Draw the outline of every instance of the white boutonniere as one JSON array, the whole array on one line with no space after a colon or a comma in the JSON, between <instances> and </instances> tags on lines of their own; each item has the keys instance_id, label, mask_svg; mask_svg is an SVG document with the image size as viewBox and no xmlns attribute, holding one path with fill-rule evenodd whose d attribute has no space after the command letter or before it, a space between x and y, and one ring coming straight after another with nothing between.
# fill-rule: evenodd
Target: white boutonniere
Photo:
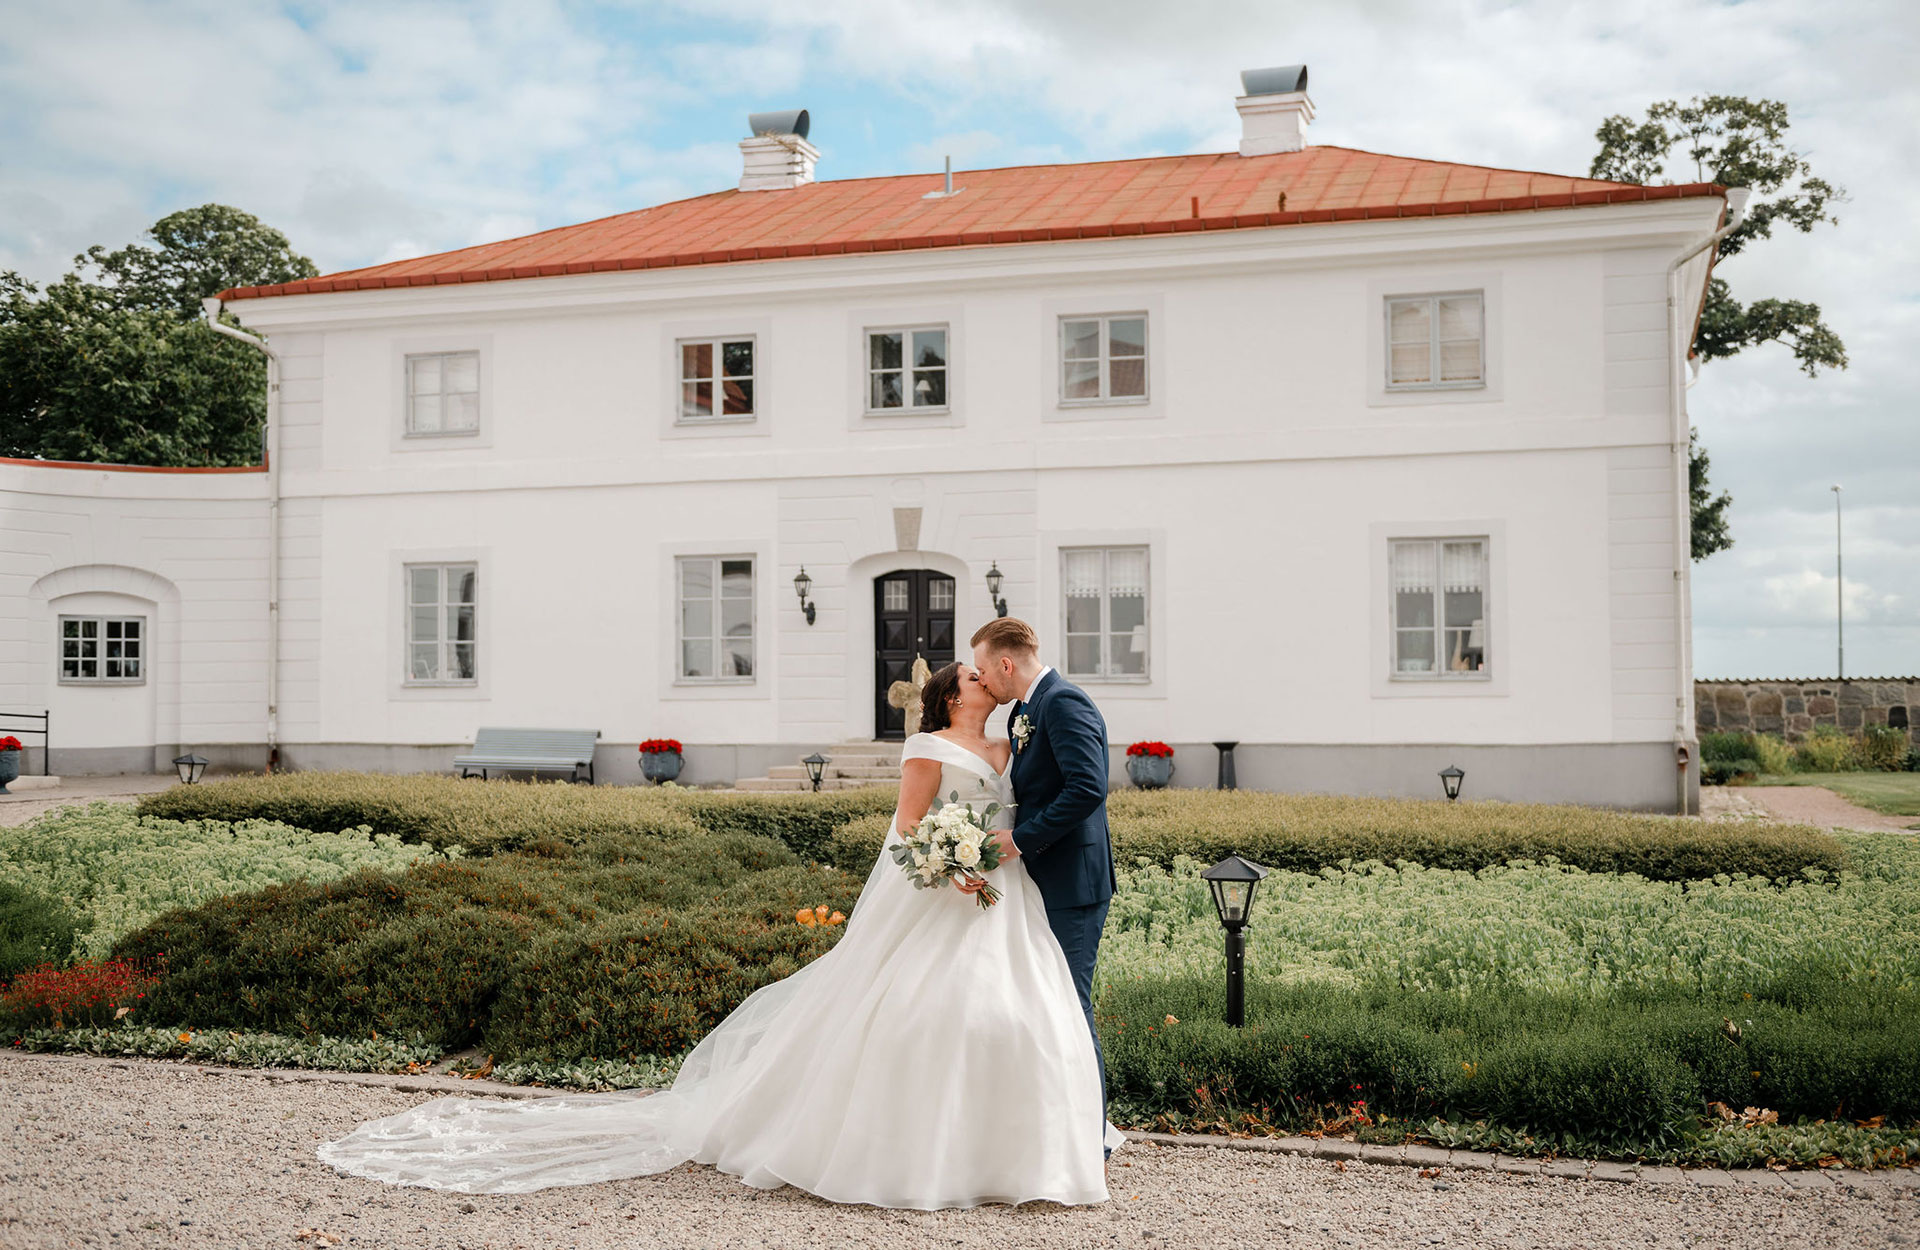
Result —
<instances>
[{"instance_id":1,"label":"white boutonniere","mask_svg":"<svg viewBox=\"0 0 1920 1250\"><path fill-rule=\"evenodd\" d=\"M1024 713L1014 719L1011 729L1011 735L1018 749L1024 749L1032 733L1033 727L1030 717Z\"/></svg>"}]
</instances>

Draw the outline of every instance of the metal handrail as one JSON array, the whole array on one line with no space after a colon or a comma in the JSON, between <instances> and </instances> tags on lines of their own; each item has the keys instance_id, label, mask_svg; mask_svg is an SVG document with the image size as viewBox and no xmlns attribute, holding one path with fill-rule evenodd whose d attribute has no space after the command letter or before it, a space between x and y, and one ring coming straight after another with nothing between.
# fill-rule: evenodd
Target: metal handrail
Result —
<instances>
[{"instance_id":1,"label":"metal handrail","mask_svg":"<svg viewBox=\"0 0 1920 1250\"><path fill-rule=\"evenodd\" d=\"M50 776L50 708L40 713L0 711L0 722L10 719L37 720L42 723L39 729L19 728L0 723L0 730L17 734L39 734L43 740L42 776Z\"/></svg>"}]
</instances>

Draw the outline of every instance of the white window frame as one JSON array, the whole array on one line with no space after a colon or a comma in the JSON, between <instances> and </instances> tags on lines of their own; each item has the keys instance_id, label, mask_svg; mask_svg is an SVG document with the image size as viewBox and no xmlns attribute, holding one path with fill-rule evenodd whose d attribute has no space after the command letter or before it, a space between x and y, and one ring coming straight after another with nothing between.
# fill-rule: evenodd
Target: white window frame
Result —
<instances>
[{"instance_id":1,"label":"white window frame","mask_svg":"<svg viewBox=\"0 0 1920 1250\"><path fill-rule=\"evenodd\" d=\"M481 590L477 561L420 560L401 562L401 594L402 686L416 688L478 688L482 670L482 642L480 638ZM449 676L453 671L451 648L456 642L447 635L447 608L452 605L448 599L449 575L456 571L470 571L474 574L473 629L474 676L470 678ZM414 571L427 568L437 570L436 626L437 670L443 676L419 679L413 675L413 647L420 644L413 634L413 611L416 606L412 598Z\"/></svg>"},{"instance_id":2,"label":"white window frame","mask_svg":"<svg viewBox=\"0 0 1920 1250\"><path fill-rule=\"evenodd\" d=\"M1153 679L1152 659L1154 635L1152 603L1153 569L1152 545L1148 542L1062 545L1058 550L1061 672L1070 679L1095 683L1150 685ZM1139 552L1145 563L1146 583L1143 589L1143 626L1146 632L1142 671L1138 674L1109 672L1108 644L1111 634L1111 557L1115 551ZM1071 555L1097 550L1102 556L1102 585L1100 597L1099 672L1072 671L1068 629L1069 605L1066 591L1068 559Z\"/></svg>"},{"instance_id":3,"label":"white window frame","mask_svg":"<svg viewBox=\"0 0 1920 1250\"><path fill-rule=\"evenodd\" d=\"M1150 403L1152 394L1151 343L1153 333L1150 314L1144 310L1111 313L1061 314L1056 321L1056 349L1057 361L1056 390L1059 407L1076 408L1117 405L1145 405ZM1138 395L1114 396L1111 392L1111 353L1110 323L1116 320L1140 320L1143 326L1142 352L1139 357L1123 356L1123 360L1139 359L1142 371L1142 392ZM1099 353L1097 357L1067 358L1067 323L1089 321L1099 323ZM1097 396L1070 398L1067 394L1067 374L1070 364L1085 364L1090 360L1097 361L1099 373L1099 392Z\"/></svg>"},{"instance_id":4,"label":"white window frame","mask_svg":"<svg viewBox=\"0 0 1920 1250\"><path fill-rule=\"evenodd\" d=\"M145 615L71 613L58 615L56 626L56 660L59 665L58 684L89 686L134 686L146 684L150 663L149 638ZM96 670L93 676L82 674L71 676L66 675L66 626L68 622L81 623L83 635L85 622L96 624L96 653L93 657L75 656L76 661L93 660ZM104 675L106 662L111 658L137 659L140 675L133 677ZM121 624L123 651L122 657L110 657L106 654L108 623ZM138 630L138 655L128 658L124 652L126 623L133 623ZM85 642L84 637L75 640Z\"/></svg>"},{"instance_id":5,"label":"white window frame","mask_svg":"<svg viewBox=\"0 0 1920 1250\"><path fill-rule=\"evenodd\" d=\"M758 419L761 394L761 354L758 334L741 333L677 338L674 344L674 423L683 426L704 426L751 423ZM727 380L743 380L751 384L753 399L747 412L727 414L721 411L724 407L723 386ZM710 382L716 410L709 416L689 415L685 403L685 389L688 384ZM710 350L714 373L706 378L688 378L685 373L685 347L707 346ZM724 350L726 345L746 343L751 354L751 372L743 376L724 373Z\"/></svg>"},{"instance_id":6,"label":"white window frame","mask_svg":"<svg viewBox=\"0 0 1920 1250\"><path fill-rule=\"evenodd\" d=\"M478 349L457 349L455 350L409 352L404 355L402 371L404 389L403 404L403 439L471 438L479 435L485 422L483 395L484 385L483 363ZM414 423L414 402L416 398L414 376L417 363L431 358L441 361L442 383L439 397L442 401L442 418L444 423L446 398L449 393L445 387L446 361L461 357L471 357L474 362L475 387L473 391L475 422L472 428L427 430L416 429Z\"/></svg>"},{"instance_id":7,"label":"white window frame","mask_svg":"<svg viewBox=\"0 0 1920 1250\"><path fill-rule=\"evenodd\" d=\"M947 415L953 411L955 342L952 326L944 321L891 325L864 326L861 342L862 409L865 417ZM920 405L912 402L914 391L911 378L916 369L913 363L913 334L937 330L944 336L945 346L943 364L937 367L945 379L945 402L938 405ZM873 366L872 337L885 334L902 335L902 393L907 402L897 408L876 407L872 405L874 376L895 371Z\"/></svg>"},{"instance_id":8,"label":"white window frame","mask_svg":"<svg viewBox=\"0 0 1920 1250\"><path fill-rule=\"evenodd\" d=\"M1492 682L1498 667L1492 660L1498 656L1493 640L1492 535L1463 533L1438 535L1401 535L1388 537L1386 566L1388 625L1388 675L1390 681L1427 683ZM1430 544L1434 550L1435 584L1433 588L1433 639L1436 670L1428 672L1402 672L1399 667L1398 639L1402 631L1398 621L1398 592L1393 583L1394 552L1400 544ZM1447 543L1475 542L1480 545L1480 580L1483 666L1478 670L1461 672L1447 668L1444 578L1444 548Z\"/></svg>"},{"instance_id":9,"label":"white window frame","mask_svg":"<svg viewBox=\"0 0 1920 1250\"><path fill-rule=\"evenodd\" d=\"M759 627L760 559L755 552L734 552L722 554L690 553L675 555L670 565L673 582L670 598L673 616L673 668L675 684L689 686L751 686L758 682L762 667L759 645L761 632ZM750 675L718 675L724 637L721 622L721 565L734 561L746 561L749 565L751 579L746 600L749 605L750 643L753 671ZM688 641L685 630L683 566L695 560L709 564L714 610L711 615L712 631L706 639L713 648L714 677L689 676L686 671L684 644Z\"/></svg>"},{"instance_id":10,"label":"white window frame","mask_svg":"<svg viewBox=\"0 0 1920 1250\"><path fill-rule=\"evenodd\" d=\"M1382 353L1384 365L1383 384L1387 392L1463 390L1485 389L1487 385L1487 299L1483 289L1463 289L1424 293L1388 294L1382 300ZM1471 379L1441 381L1442 345L1439 304L1442 299L1473 298L1478 313L1477 356L1477 375ZM1397 304L1426 303L1428 312L1429 330L1428 352L1429 380L1417 382L1394 382L1393 377L1393 310Z\"/></svg>"}]
</instances>

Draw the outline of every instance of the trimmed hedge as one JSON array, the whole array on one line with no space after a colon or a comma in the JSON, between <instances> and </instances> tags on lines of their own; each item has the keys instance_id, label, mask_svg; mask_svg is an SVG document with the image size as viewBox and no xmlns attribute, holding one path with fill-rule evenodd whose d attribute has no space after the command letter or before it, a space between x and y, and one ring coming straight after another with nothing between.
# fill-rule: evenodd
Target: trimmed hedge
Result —
<instances>
[{"instance_id":1,"label":"trimmed hedge","mask_svg":"<svg viewBox=\"0 0 1920 1250\"><path fill-rule=\"evenodd\" d=\"M1537 1145L1568 1153L1660 1155L1697 1132L1708 1101L1774 1109L1783 1120L1885 1116L1890 1125L1920 1121L1920 1054L1911 1045L1914 995L1800 984L1790 977L1752 999L1628 991L1601 999L1541 994L1456 995L1250 984L1245 1029L1222 1024L1224 988L1215 978L1147 981L1113 986L1098 1013L1111 1096L1136 1120L1164 1115L1215 1120L1244 1113L1281 1128L1313 1127L1365 1101L1365 1115L1409 1120L1485 1121L1533 1136ZM1728 1019L1741 1029L1737 1041L1723 1032Z\"/></svg>"},{"instance_id":2,"label":"trimmed hedge","mask_svg":"<svg viewBox=\"0 0 1920 1250\"><path fill-rule=\"evenodd\" d=\"M520 851L384 874L366 870L319 886L301 880L168 913L115 945L117 958L165 957L169 975L147 995L142 1018L189 1024L343 1036L415 1034L453 1050L488 1035L504 995L512 1013L503 1036L518 1058L548 1059L598 1003L620 997L625 1015L613 1015L593 1037L614 1054L643 1054L637 1023L663 1013L685 1037L698 1038L741 999L761 970L708 985L692 973L662 979L634 978L595 947L604 932L657 925L672 936L654 941L650 969L720 969L793 942L807 959L828 948L840 930L805 929L773 908L796 896L850 908L860 883L828 868L802 866L790 851L772 839L695 833L682 837L601 834L576 847L549 838Z\"/></svg>"},{"instance_id":3,"label":"trimmed hedge","mask_svg":"<svg viewBox=\"0 0 1920 1250\"><path fill-rule=\"evenodd\" d=\"M0 881L0 986L16 974L44 963L59 963L68 959L81 923L77 915L61 903L13 882Z\"/></svg>"},{"instance_id":4,"label":"trimmed hedge","mask_svg":"<svg viewBox=\"0 0 1920 1250\"><path fill-rule=\"evenodd\" d=\"M186 820L270 819L307 829L328 831L361 827L442 848L456 844L478 854L509 851L544 841L572 844L606 834L649 834L679 838L706 831L774 836L805 857L820 858L835 828L865 813L892 812L897 796L891 787L842 792L757 795L675 789L576 785L564 782L466 779L443 775L318 771L245 776L162 791L139 800L139 814Z\"/></svg>"},{"instance_id":5,"label":"trimmed hedge","mask_svg":"<svg viewBox=\"0 0 1920 1250\"><path fill-rule=\"evenodd\" d=\"M1114 793L1108 804L1115 854L1128 864L1141 857L1167 867L1181 854L1207 864L1235 852L1267 867L1309 872L1344 860L1393 862L1404 859L1431 867L1474 871L1520 858L1543 862L1550 857L1595 873L1635 873L1653 880L1690 880L1740 872L1772 878L1797 876L1808 867L1836 873L1849 862L1841 841L1813 828L1645 816L1571 806L1351 798L1267 793L1164 790ZM828 851L831 861L850 871L865 871L877 856L887 830L887 817L872 816L852 821L834 833Z\"/></svg>"}]
</instances>

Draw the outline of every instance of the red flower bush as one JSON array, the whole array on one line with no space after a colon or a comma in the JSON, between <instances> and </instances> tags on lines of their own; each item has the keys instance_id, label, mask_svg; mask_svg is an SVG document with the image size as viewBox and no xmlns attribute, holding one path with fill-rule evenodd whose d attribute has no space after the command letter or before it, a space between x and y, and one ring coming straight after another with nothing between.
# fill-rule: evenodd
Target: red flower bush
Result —
<instances>
[{"instance_id":1,"label":"red flower bush","mask_svg":"<svg viewBox=\"0 0 1920 1250\"><path fill-rule=\"evenodd\" d=\"M1127 749L1126 754L1131 757L1136 756L1169 757L1174 756L1174 749L1166 743L1158 741L1142 741L1131 744Z\"/></svg>"},{"instance_id":2,"label":"red flower bush","mask_svg":"<svg viewBox=\"0 0 1920 1250\"><path fill-rule=\"evenodd\" d=\"M133 1011L159 976L142 961L114 960L102 962L84 960L64 969L48 962L16 975L0 994L0 1023L11 1033L42 1027L62 1028L74 1025L105 1025Z\"/></svg>"},{"instance_id":3,"label":"red flower bush","mask_svg":"<svg viewBox=\"0 0 1920 1250\"><path fill-rule=\"evenodd\" d=\"M24 749L18 738L11 735L0 736L0 751L12 750L16 751Z\"/></svg>"},{"instance_id":4,"label":"red flower bush","mask_svg":"<svg viewBox=\"0 0 1920 1250\"><path fill-rule=\"evenodd\" d=\"M681 742L670 738L656 738L643 741L638 747L641 754L658 753L681 754L683 750Z\"/></svg>"}]
</instances>

